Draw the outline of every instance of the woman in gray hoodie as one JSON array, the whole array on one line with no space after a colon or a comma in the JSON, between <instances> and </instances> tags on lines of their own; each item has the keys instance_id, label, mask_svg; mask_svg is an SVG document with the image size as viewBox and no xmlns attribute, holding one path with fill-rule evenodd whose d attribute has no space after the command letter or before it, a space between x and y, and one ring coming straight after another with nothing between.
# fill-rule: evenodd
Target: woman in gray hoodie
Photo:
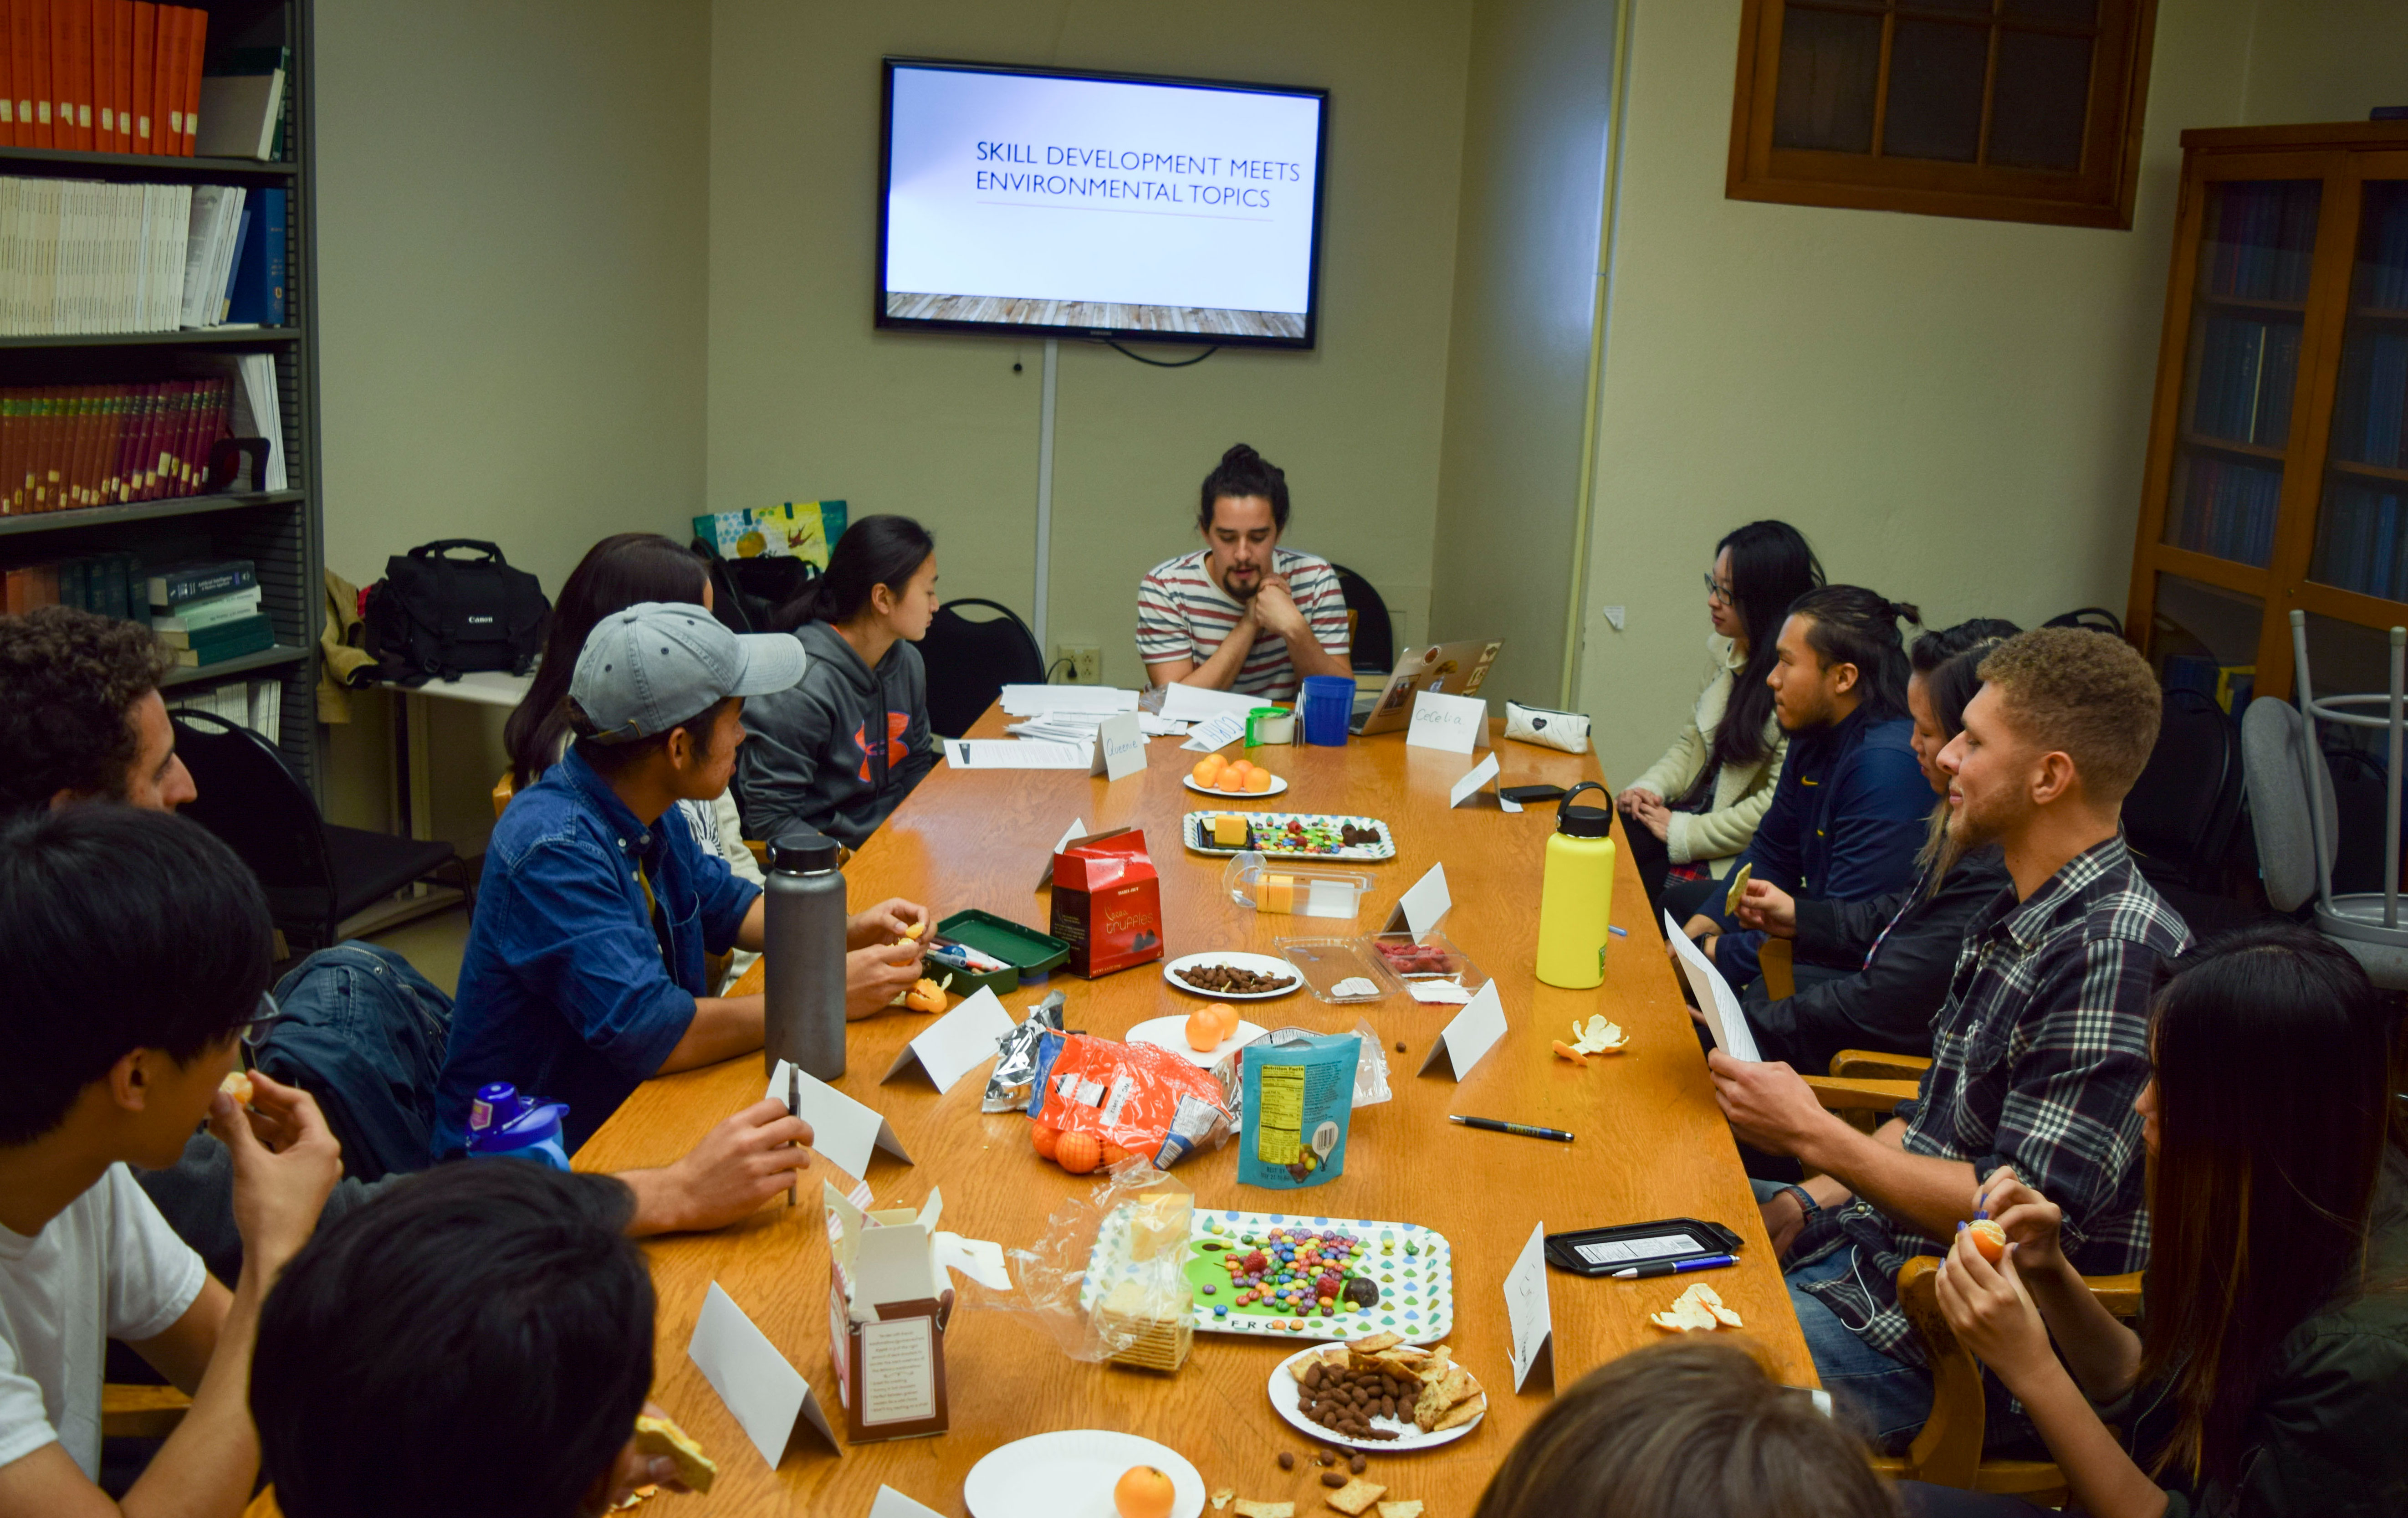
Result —
<instances>
[{"instance_id":1,"label":"woman in gray hoodie","mask_svg":"<svg viewBox=\"0 0 2408 1518\"><path fill-rule=\"evenodd\" d=\"M826 573L775 615L804 644L809 660L802 682L784 692L747 701L736 787L746 836L765 841L798 828L817 831L857 849L933 766L935 757L926 705L926 681L916 643L924 635L939 603L933 538L918 522L901 515L879 514L854 522L836 543Z\"/></svg>"}]
</instances>

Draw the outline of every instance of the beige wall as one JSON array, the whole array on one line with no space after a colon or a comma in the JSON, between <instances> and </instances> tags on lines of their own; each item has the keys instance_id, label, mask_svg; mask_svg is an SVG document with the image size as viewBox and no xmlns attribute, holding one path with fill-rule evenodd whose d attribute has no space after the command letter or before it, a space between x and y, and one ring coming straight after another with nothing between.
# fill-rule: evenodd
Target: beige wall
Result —
<instances>
[{"instance_id":1,"label":"beige wall","mask_svg":"<svg viewBox=\"0 0 2408 1518\"><path fill-rule=\"evenodd\" d=\"M1065 343L1058 380L1050 642L1100 644L1107 682L1140 680L1133 642L1136 583L1146 568L1192 545L1195 489L1226 445L1249 441L1289 472L1296 514L1286 542L1356 567L1384 593L1409 637L1426 629L1448 339L1469 0L1254 0L1201 7L1152 0L902 0L883 6L719 0L713 17L708 488L713 509L838 496L857 513L892 510L920 517L938 533L944 594L987 596L1031 614L1041 342L882 332L871 326L881 56L890 53L1104 68L1324 86L1332 90L1319 348L1307 354L1228 350L1190 369L1150 369L1100 346Z\"/></svg>"},{"instance_id":2,"label":"beige wall","mask_svg":"<svg viewBox=\"0 0 2408 1518\"><path fill-rule=\"evenodd\" d=\"M317 5L319 271L327 566L361 585L381 574L387 556L444 536L492 539L552 591L596 537L638 527L681 534L701 504L710 10L708 0L322 1ZM355 731L337 728L330 804L338 820L380 821L386 755L373 718ZM494 724L453 703L440 703L435 743L450 765L488 786L499 763ZM437 832L474 851L491 821L481 788L443 784Z\"/></svg>"},{"instance_id":3,"label":"beige wall","mask_svg":"<svg viewBox=\"0 0 2408 1518\"><path fill-rule=\"evenodd\" d=\"M1636 21L1579 689L1609 774L1626 781L1657 755L1704 675L1701 574L1719 533L1759 515L1788 518L1813 540L1832 575L1920 603L1935 625L1988 614L2030 623L2083 604L2124 605L2178 176L2180 129L2240 120L2254 6L2247 0L2160 0L2136 223L2128 233L1726 200L1723 192L1740 6L1641 0ZM1607 602L1628 605L1627 631L1612 632L1598 612Z\"/></svg>"},{"instance_id":4,"label":"beige wall","mask_svg":"<svg viewBox=\"0 0 2408 1518\"><path fill-rule=\"evenodd\" d=\"M2371 107L2408 105L2408 7L2398 0L2258 0L2241 123L2250 124L2365 120Z\"/></svg>"},{"instance_id":5,"label":"beige wall","mask_svg":"<svg viewBox=\"0 0 2408 1518\"><path fill-rule=\"evenodd\" d=\"M1597 284L1616 7L1613 0L1482 0L1474 13L1439 506L1431 629L1435 638L1501 636L1506 645L1489 687L1492 696L1553 706L1558 699Z\"/></svg>"}]
</instances>

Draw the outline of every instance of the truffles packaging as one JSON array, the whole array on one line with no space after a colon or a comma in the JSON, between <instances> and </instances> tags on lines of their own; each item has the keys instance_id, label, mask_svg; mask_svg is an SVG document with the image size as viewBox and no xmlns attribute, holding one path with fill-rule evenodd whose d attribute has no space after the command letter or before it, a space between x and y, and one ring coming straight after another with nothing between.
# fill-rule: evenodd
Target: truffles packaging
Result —
<instances>
[{"instance_id":1,"label":"truffles packaging","mask_svg":"<svg viewBox=\"0 0 2408 1518\"><path fill-rule=\"evenodd\" d=\"M1159 881L1147 851L1142 831L1133 830L1072 845L1054 856L1050 935L1070 945L1069 967L1089 979L1164 957Z\"/></svg>"}]
</instances>

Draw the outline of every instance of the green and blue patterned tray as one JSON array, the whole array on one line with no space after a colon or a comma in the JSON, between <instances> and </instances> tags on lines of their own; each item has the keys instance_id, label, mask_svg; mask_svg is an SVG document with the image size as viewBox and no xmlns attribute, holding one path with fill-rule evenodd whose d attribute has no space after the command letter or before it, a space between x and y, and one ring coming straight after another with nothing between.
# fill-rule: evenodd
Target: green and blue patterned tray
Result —
<instances>
[{"instance_id":1,"label":"green and blue patterned tray","mask_svg":"<svg viewBox=\"0 0 2408 1518\"><path fill-rule=\"evenodd\" d=\"M1372 862L1394 859L1397 852L1393 835L1384 820L1368 816L1275 812L1239 812L1233 808L1225 815L1243 816L1254 829L1254 839L1247 846L1230 846L1215 843L1211 831L1212 819L1223 812L1195 811L1182 816L1182 839L1190 851L1225 858L1249 850L1276 859ZM1339 842L1337 835L1349 826L1377 834L1376 842L1350 844ZM1306 829L1309 841L1297 841L1287 830L1293 821Z\"/></svg>"}]
</instances>

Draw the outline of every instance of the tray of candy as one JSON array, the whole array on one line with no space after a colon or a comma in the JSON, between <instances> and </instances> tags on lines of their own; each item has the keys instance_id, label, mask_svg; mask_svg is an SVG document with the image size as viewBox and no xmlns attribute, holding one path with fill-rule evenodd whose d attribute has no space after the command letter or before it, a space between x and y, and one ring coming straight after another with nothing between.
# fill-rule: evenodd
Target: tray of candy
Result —
<instances>
[{"instance_id":1,"label":"tray of candy","mask_svg":"<svg viewBox=\"0 0 2408 1518\"><path fill-rule=\"evenodd\" d=\"M1182 838L1189 850L1226 858L1249 849L1271 858L1372 861L1395 858L1396 846L1388 826L1382 819L1361 816L1263 812L1238 813L1190 812L1182 818ZM1239 819L1244 826L1243 837L1232 835L1226 841L1216 832L1215 820L1224 817Z\"/></svg>"},{"instance_id":2,"label":"tray of candy","mask_svg":"<svg viewBox=\"0 0 2408 1518\"><path fill-rule=\"evenodd\" d=\"M1310 1340L1347 1340L1392 1331L1412 1343L1434 1343L1447 1337L1453 1327L1452 1250L1444 1236L1421 1224L1198 1208L1194 1213L1182 1272L1194 1292L1193 1326L1198 1331ZM1099 1230L1082 1293L1082 1305L1100 1298L1120 1273L1136 1271L1126 1238L1130 1214L1125 1208L1107 1219Z\"/></svg>"}]
</instances>

